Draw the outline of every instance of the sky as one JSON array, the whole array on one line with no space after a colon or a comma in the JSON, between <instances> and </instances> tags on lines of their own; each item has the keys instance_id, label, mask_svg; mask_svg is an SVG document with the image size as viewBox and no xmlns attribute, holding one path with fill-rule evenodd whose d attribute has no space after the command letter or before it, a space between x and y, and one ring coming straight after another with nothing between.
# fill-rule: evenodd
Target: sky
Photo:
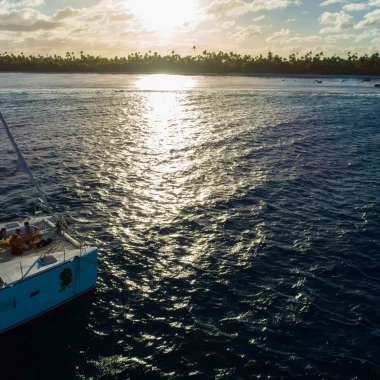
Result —
<instances>
[{"instance_id":1,"label":"sky","mask_svg":"<svg viewBox=\"0 0 380 380\"><path fill-rule=\"evenodd\" d=\"M346 56L349 51L360 55L380 52L380 0L74 0L0 0L0 53L55 55L64 55L69 52L99 55L105 57L126 56L134 52L168 54L173 51L181 55L202 54L203 50L230 52L255 56L270 51L284 57L294 53L304 54L308 52L315 54L323 51L325 55Z\"/></svg>"}]
</instances>

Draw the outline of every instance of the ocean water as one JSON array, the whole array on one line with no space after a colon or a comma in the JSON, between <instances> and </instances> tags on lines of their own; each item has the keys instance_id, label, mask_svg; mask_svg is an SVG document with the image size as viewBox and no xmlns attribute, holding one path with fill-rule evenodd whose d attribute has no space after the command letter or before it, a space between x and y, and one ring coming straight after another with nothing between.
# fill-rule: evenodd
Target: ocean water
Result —
<instances>
[{"instance_id":1,"label":"ocean water","mask_svg":"<svg viewBox=\"0 0 380 380\"><path fill-rule=\"evenodd\" d=\"M320 85L311 78L284 78L144 75L86 75L0 74L0 109L51 204L66 216L88 241L99 246L99 277L96 295L86 301L1 340L1 371L12 379L256 379L307 379L380 379L380 91L358 78L323 78ZM16 157L4 133L0 131L0 221L8 220L32 211L37 195L26 175L15 171Z\"/></svg>"}]
</instances>

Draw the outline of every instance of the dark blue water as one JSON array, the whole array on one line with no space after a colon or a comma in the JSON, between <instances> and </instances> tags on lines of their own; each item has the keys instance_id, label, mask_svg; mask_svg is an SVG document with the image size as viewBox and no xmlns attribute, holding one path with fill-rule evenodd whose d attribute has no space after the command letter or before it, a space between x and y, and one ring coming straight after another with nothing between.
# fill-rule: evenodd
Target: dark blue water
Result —
<instances>
[{"instance_id":1,"label":"dark blue water","mask_svg":"<svg viewBox=\"0 0 380 380\"><path fill-rule=\"evenodd\" d=\"M313 79L216 77L103 75L24 75L0 74L0 109L52 205L67 215L89 243L100 246L98 290L94 297L62 313L6 338L1 345L1 369L14 379L91 379L200 378L236 379L261 378L376 379L380 377L380 92L359 80L323 79L323 84L313 84ZM36 195L27 177L15 171L16 157L2 130L0 134L0 221L17 218L18 213L32 212Z\"/></svg>"}]
</instances>

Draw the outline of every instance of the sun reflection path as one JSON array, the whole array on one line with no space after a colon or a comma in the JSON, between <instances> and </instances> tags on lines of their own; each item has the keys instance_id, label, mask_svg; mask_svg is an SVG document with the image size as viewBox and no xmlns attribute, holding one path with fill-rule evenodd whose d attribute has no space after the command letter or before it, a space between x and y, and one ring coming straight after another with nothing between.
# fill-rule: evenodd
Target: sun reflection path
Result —
<instances>
[{"instance_id":1,"label":"sun reflection path","mask_svg":"<svg viewBox=\"0 0 380 380\"><path fill-rule=\"evenodd\" d=\"M159 74L152 75L145 75L139 76L137 81L135 83L135 88L139 90L146 91L168 91L187 90L191 90L197 86L198 80L196 77L179 75Z\"/></svg>"},{"instance_id":2,"label":"sun reflection path","mask_svg":"<svg viewBox=\"0 0 380 380\"><path fill-rule=\"evenodd\" d=\"M192 164L189 152L194 143L199 127L198 122L199 118L198 111L189 108L189 91L196 83L197 79L192 77L165 75L140 76L135 84L137 88L145 92L141 94L141 118L144 122L140 125L139 140L139 149L141 162L144 167L142 171L144 187L138 190L140 195L139 199L143 202L140 207L151 217L167 220L175 216L188 200L183 193L183 172Z\"/></svg>"}]
</instances>

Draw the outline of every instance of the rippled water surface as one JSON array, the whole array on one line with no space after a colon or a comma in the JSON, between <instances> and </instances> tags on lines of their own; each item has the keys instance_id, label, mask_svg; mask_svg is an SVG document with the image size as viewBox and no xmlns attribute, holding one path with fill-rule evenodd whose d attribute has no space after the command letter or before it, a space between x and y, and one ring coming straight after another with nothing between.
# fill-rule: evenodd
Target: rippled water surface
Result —
<instances>
[{"instance_id":1,"label":"rippled water surface","mask_svg":"<svg viewBox=\"0 0 380 380\"><path fill-rule=\"evenodd\" d=\"M60 75L0 74L0 109L51 203L61 212L70 213L72 223L81 230L87 240L100 248L98 290L93 298L14 335L3 345L1 363L12 369L15 378L115 379L180 378L352 378L375 379L380 377L380 91L358 79L329 78L317 85L312 78L278 78L121 75ZM16 157L2 130L0 134L1 222L32 210L36 194L25 174L15 172Z\"/></svg>"}]
</instances>

